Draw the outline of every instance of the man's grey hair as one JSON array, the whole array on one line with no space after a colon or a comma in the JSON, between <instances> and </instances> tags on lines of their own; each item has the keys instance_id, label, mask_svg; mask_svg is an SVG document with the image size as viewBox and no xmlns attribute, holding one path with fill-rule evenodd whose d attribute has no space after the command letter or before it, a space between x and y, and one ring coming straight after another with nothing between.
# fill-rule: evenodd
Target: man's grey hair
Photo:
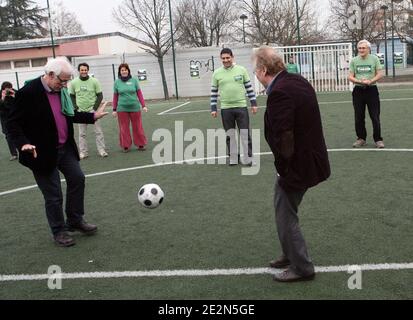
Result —
<instances>
[{"instance_id":1,"label":"man's grey hair","mask_svg":"<svg viewBox=\"0 0 413 320\"><path fill-rule=\"evenodd\" d=\"M74 68L67 58L65 57L58 57L56 58L50 59L47 63L44 68L46 74L48 74L52 72L57 76L58 76L63 73L71 75L74 73Z\"/></svg>"},{"instance_id":2,"label":"man's grey hair","mask_svg":"<svg viewBox=\"0 0 413 320\"><path fill-rule=\"evenodd\" d=\"M266 69L266 74L271 76L275 76L277 74L281 71L286 70L286 67L282 56L275 49L268 46L263 45L254 51L253 58L256 69Z\"/></svg>"},{"instance_id":3,"label":"man's grey hair","mask_svg":"<svg viewBox=\"0 0 413 320\"><path fill-rule=\"evenodd\" d=\"M357 47L361 44L366 44L370 50L371 48L371 44L368 40L362 39L364 40L360 40L357 45Z\"/></svg>"}]
</instances>

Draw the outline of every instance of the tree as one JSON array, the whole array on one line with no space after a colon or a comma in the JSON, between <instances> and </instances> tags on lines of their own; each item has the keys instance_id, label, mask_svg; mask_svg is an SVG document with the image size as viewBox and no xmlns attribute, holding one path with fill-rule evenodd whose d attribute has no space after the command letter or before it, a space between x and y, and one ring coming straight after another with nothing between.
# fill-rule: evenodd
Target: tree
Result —
<instances>
[{"instance_id":1,"label":"tree","mask_svg":"<svg viewBox=\"0 0 413 320\"><path fill-rule=\"evenodd\" d=\"M374 0L330 0L330 4L332 9L331 24L335 30L340 34L341 38L351 39L355 43L363 39L366 39L373 42L384 37L383 20L383 13L380 7L384 4L380 1Z\"/></svg>"},{"instance_id":2,"label":"tree","mask_svg":"<svg viewBox=\"0 0 413 320\"><path fill-rule=\"evenodd\" d=\"M260 44L264 44L275 43L283 45L295 45L298 41L298 27L296 13L295 1L291 0L241 0L241 6L249 18L246 25L248 38L253 42ZM318 22L314 10L314 0L301 0L299 3L299 10L300 32L301 44L306 43L311 43L322 39L322 34L318 28Z\"/></svg>"},{"instance_id":3,"label":"tree","mask_svg":"<svg viewBox=\"0 0 413 320\"><path fill-rule=\"evenodd\" d=\"M354 43L356 43L364 38L377 45L377 52L379 52L379 46L384 36L384 14L382 6L387 5L388 9L387 16L388 33L392 29L390 18L391 2L383 0L379 1L375 0L330 0L330 4L332 8L331 24L336 33L338 32L341 38L349 39ZM408 37L411 29L409 25L409 15L411 12L410 5L413 5L413 1L406 0L401 3L393 2L394 10L394 33L403 38Z\"/></svg>"},{"instance_id":4,"label":"tree","mask_svg":"<svg viewBox=\"0 0 413 320\"><path fill-rule=\"evenodd\" d=\"M235 0L183 0L176 8L175 20L177 28L177 42L183 45L202 47L215 45L219 45L223 37L227 36L231 27L238 18L234 11L234 6Z\"/></svg>"},{"instance_id":5,"label":"tree","mask_svg":"<svg viewBox=\"0 0 413 320\"><path fill-rule=\"evenodd\" d=\"M45 10L34 4L34 1L26 0L3 0L0 4L0 18L1 20L0 41L13 40L28 39L40 37L44 36L47 31L43 26L44 22L46 21Z\"/></svg>"},{"instance_id":6,"label":"tree","mask_svg":"<svg viewBox=\"0 0 413 320\"><path fill-rule=\"evenodd\" d=\"M146 45L143 49L157 58L161 74L165 100L169 98L168 88L165 75L163 59L172 45L169 21L168 0L123 0L125 1L114 10L113 15L119 25L126 29L136 31L138 40Z\"/></svg>"},{"instance_id":7,"label":"tree","mask_svg":"<svg viewBox=\"0 0 413 320\"><path fill-rule=\"evenodd\" d=\"M64 6L62 1L55 3L51 9L51 13L52 29L54 35L58 37L63 36L78 35L85 34L81 24L78 21L75 13L68 11Z\"/></svg>"}]
</instances>

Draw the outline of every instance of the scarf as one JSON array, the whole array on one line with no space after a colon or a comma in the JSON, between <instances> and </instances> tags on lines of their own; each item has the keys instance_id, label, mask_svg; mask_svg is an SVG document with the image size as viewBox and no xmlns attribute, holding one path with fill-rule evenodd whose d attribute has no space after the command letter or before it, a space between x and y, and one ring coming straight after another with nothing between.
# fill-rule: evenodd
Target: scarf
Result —
<instances>
[{"instance_id":1,"label":"scarf","mask_svg":"<svg viewBox=\"0 0 413 320\"><path fill-rule=\"evenodd\" d=\"M71 99L69 95L68 90L66 87L63 87L60 92L61 92L61 99L62 113L67 116L73 117L74 115L74 108Z\"/></svg>"},{"instance_id":2,"label":"scarf","mask_svg":"<svg viewBox=\"0 0 413 320\"><path fill-rule=\"evenodd\" d=\"M125 82L132 78L131 75L126 76L128 77L124 77L120 76L119 78L123 81Z\"/></svg>"}]
</instances>

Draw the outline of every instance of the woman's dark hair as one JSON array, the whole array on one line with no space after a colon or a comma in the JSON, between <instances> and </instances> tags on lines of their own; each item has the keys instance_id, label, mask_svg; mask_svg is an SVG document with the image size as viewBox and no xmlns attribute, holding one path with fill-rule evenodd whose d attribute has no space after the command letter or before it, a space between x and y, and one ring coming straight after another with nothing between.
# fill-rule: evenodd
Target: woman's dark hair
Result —
<instances>
[{"instance_id":1,"label":"woman's dark hair","mask_svg":"<svg viewBox=\"0 0 413 320\"><path fill-rule=\"evenodd\" d=\"M89 68L90 69L88 64L84 62L85 63L80 63L78 66L78 71L80 71L80 69L82 66L87 67L87 68L89 72Z\"/></svg>"},{"instance_id":2,"label":"woman's dark hair","mask_svg":"<svg viewBox=\"0 0 413 320\"><path fill-rule=\"evenodd\" d=\"M128 71L129 75L131 75L131 72L128 64L127 63L123 63L119 65L118 70L118 77L121 77L121 70L122 68L126 68Z\"/></svg>"},{"instance_id":3,"label":"woman's dark hair","mask_svg":"<svg viewBox=\"0 0 413 320\"><path fill-rule=\"evenodd\" d=\"M1 86L1 90L3 90L7 88L11 89L13 87L12 83L11 83L7 81L6 81L4 82L3 82Z\"/></svg>"}]
</instances>

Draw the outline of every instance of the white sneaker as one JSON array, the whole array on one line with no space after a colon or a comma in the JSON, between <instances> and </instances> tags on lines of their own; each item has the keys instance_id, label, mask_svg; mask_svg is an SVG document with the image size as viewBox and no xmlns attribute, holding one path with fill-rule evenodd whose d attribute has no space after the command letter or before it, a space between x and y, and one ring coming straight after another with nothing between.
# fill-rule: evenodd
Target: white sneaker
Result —
<instances>
[{"instance_id":1,"label":"white sneaker","mask_svg":"<svg viewBox=\"0 0 413 320\"><path fill-rule=\"evenodd\" d=\"M108 157L108 153L105 151L103 151L99 153L100 156L104 158L104 157Z\"/></svg>"},{"instance_id":2,"label":"white sneaker","mask_svg":"<svg viewBox=\"0 0 413 320\"><path fill-rule=\"evenodd\" d=\"M360 139L360 138L356 140L353 144L353 148L358 148L366 145L366 141L364 139Z\"/></svg>"},{"instance_id":3,"label":"white sneaker","mask_svg":"<svg viewBox=\"0 0 413 320\"><path fill-rule=\"evenodd\" d=\"M385 147L383 141L376 141L375 143L377 148L384 148Z\"/></svg>"},{"instance_id":4,"label":"white sneaker","mask_svg":"<svg viewBox=\"0 0 413 320\"><path fill-rule=\"evenodd\" d=\"M88 155L83 153L80 153L79 156L80 159L82 160L88 157Z\"/></svg>"}]
</instances>

